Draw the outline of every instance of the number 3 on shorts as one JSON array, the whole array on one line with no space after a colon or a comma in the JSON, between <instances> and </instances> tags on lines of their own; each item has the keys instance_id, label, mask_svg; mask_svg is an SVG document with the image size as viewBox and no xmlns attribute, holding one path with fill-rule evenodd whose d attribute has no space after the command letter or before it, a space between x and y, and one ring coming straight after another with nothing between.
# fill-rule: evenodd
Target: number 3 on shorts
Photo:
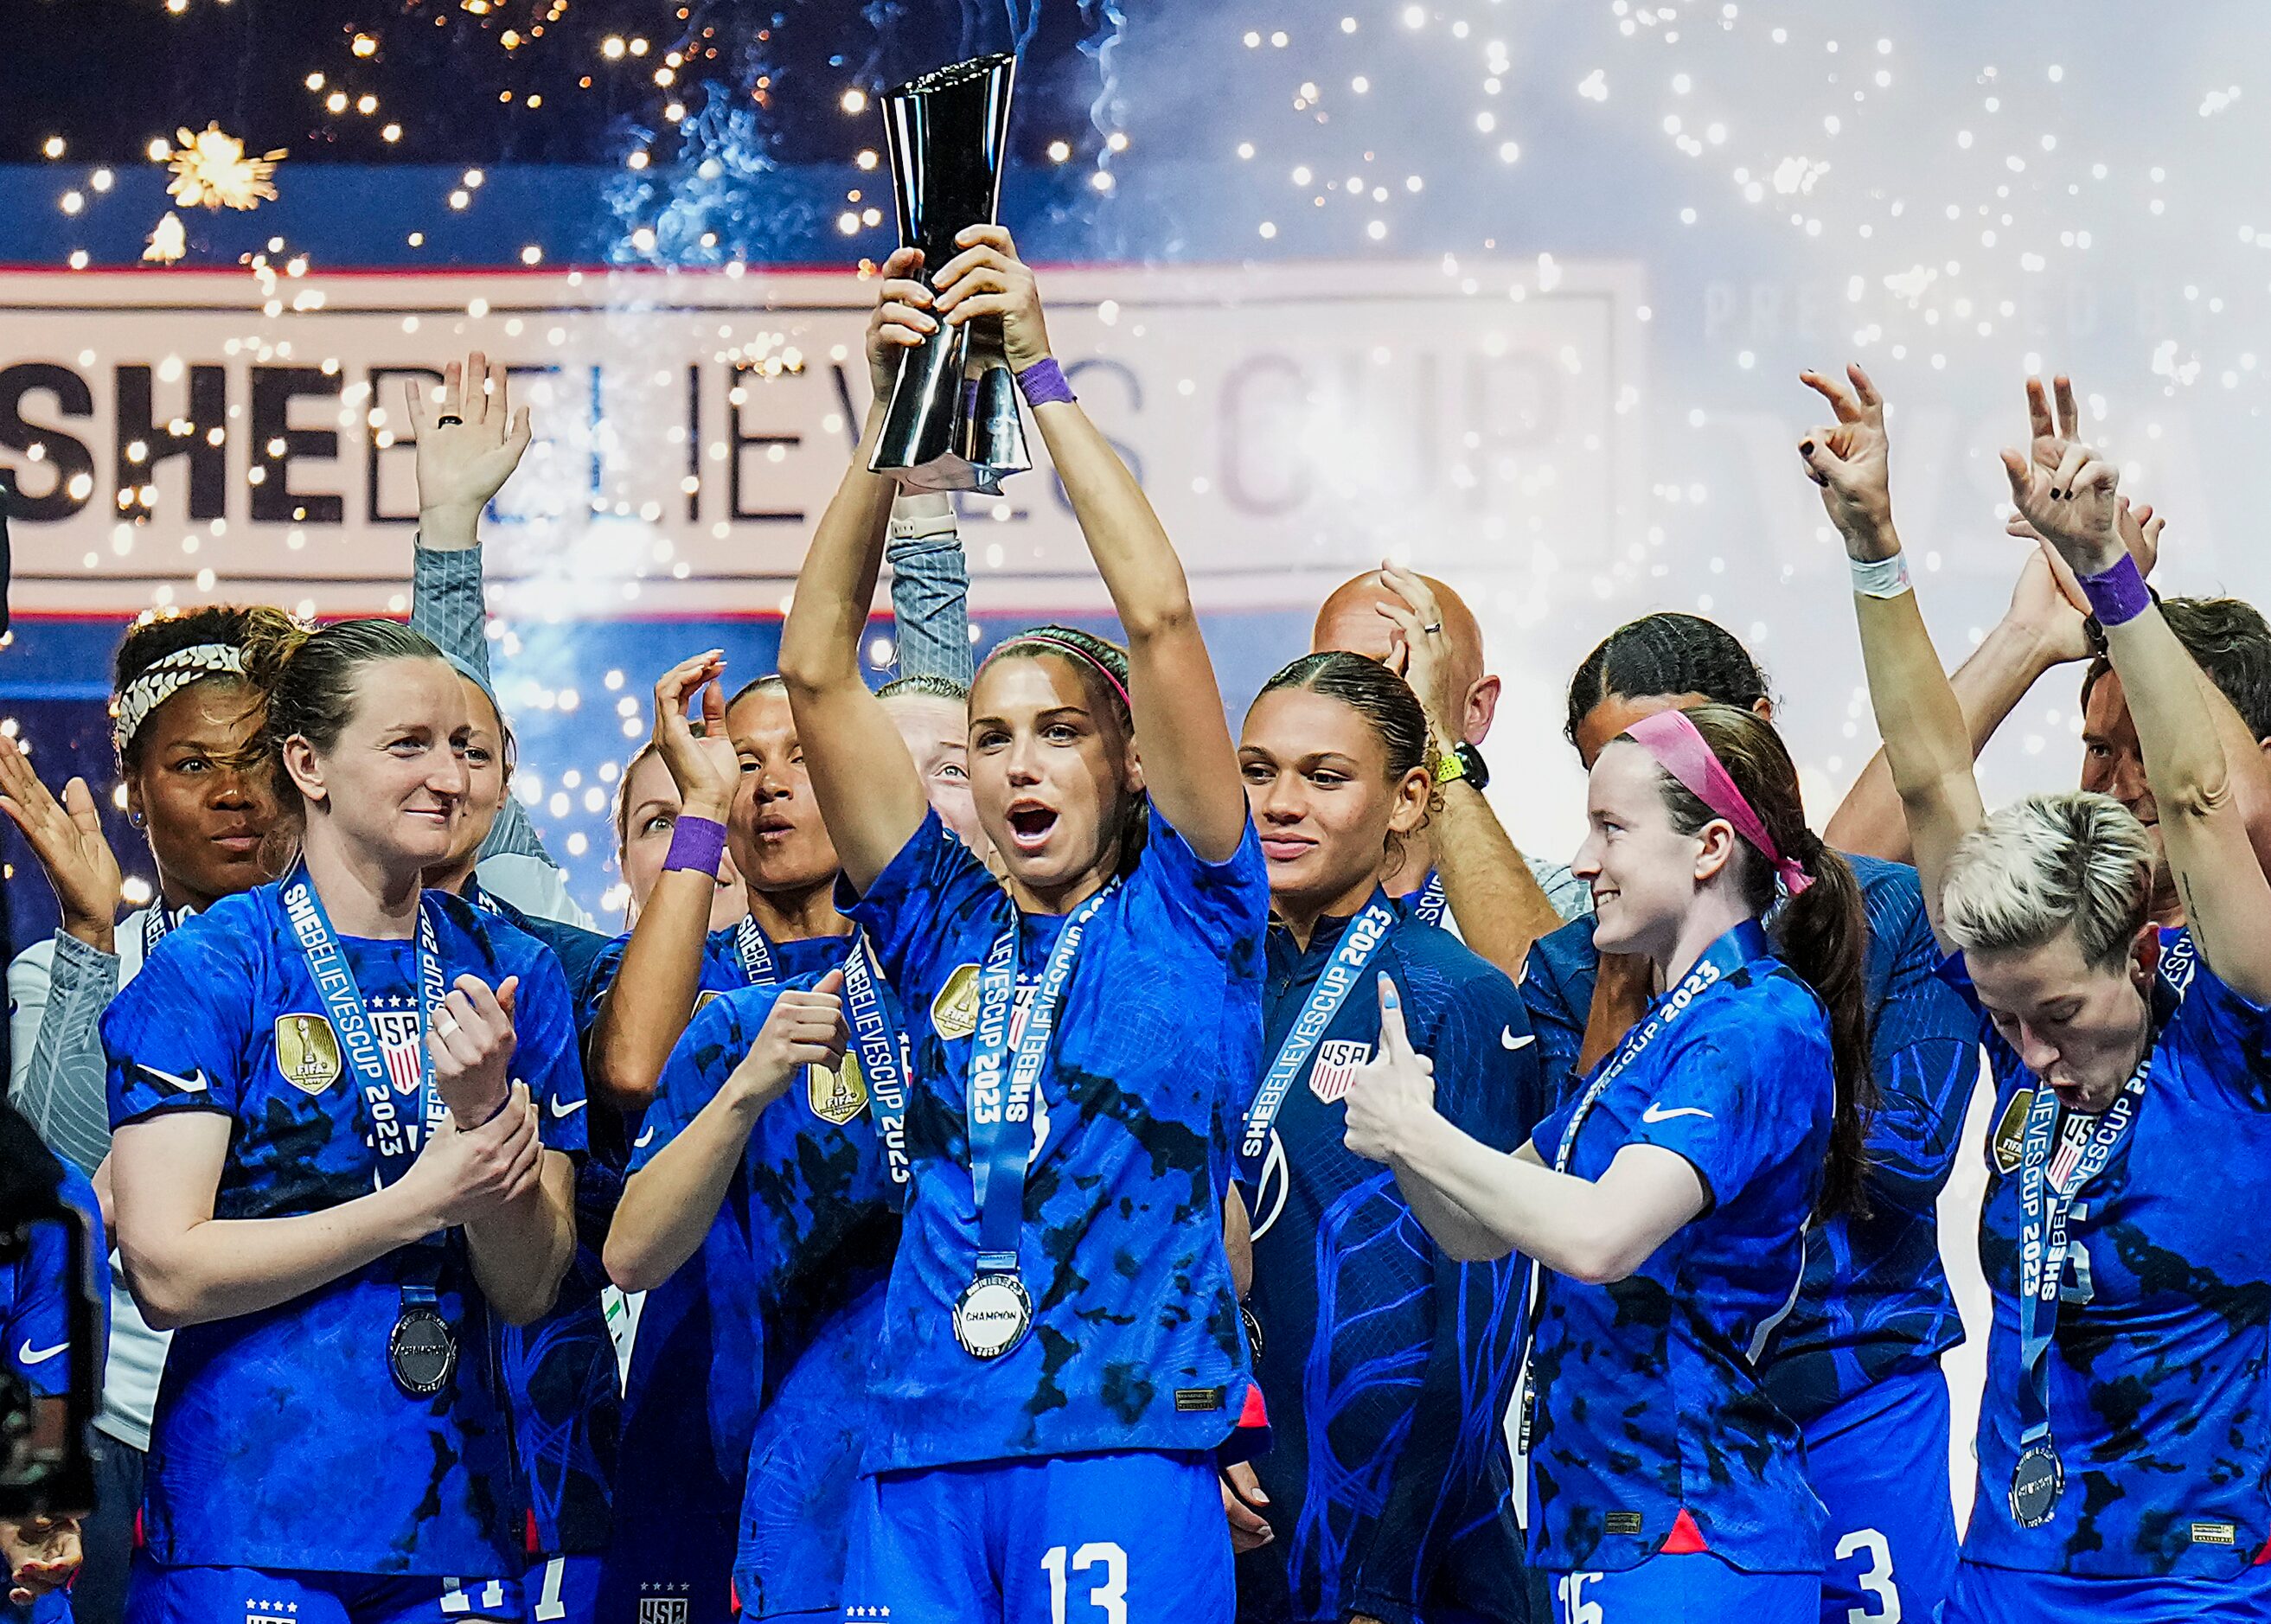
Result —
<instances>
[{"instance_id":1,"label":"number 3 on shorts","mask_svg":"<svg viewBox=\"0 0 2271 1624\"><path fill-rule=\"evenodd\" d=\"M1901 1624L1902 1614L1902 1602L1895 1582L1892 1557L1888 1539L1876 1529L1860 1529L1842 1537L1835 1549L1835 1558L1842 1562L1865 1552L1870 1564L1854 1581L1860 1590L1876 1598L1876 1610L1847 1609L1847 1624Z\"/></svg>"},{"instance_id":2,"label":"number 3 on shorts","mask_svg":"<svg viewBox=\"0 0 2271 1624\"><path fill-rule=\"evenodd\" d=\"M1112 1542L1090 1542L1070 1553L1070 1571L1079 1574L1099 1568L1104 1571L1091 1582L1087 1598L1089 1607L1102 1615L1103 1624L1127 1624L1127 1556L1121 1546ZM1048 1549L1040 1563L1049 1576L1052 1624L1068 1624L1068 1547L1061 1546Z\"/></svg>"}]
</instances>

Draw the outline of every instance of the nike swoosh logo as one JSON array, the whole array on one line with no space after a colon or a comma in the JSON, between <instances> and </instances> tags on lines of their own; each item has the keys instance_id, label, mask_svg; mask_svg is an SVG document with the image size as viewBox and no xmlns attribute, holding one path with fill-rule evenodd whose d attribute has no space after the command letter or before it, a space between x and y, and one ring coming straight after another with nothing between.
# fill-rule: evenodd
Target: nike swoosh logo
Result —
<instances>
[{"instance_id":1,"label":"nike swoosh logo","mask_svg":"<svg viewBox=\"0 0 2271 1624\"><path fill-rule=\"evenodd\" d=\"M551 1097L548 1102L551 1115L555 1119L565 1118L582 1109L588 1103L587 1099L580 1099L570 1103L564 1102L556 1097Z\"/></svg>"},{"instance_id":2,"label":"nike swoosh logo","mask_svg":"<svg viewBox=\"0 0 2271 1624\"><path fill-rule=\"evenodd\" d=\"M652 1141L655 1133L655 1129L650 1125L641 1133L634 1142L634 1148L640 1149L645 1148Z\"/></svg>"},{"instance_id":3,"label":"nike swoosh logo","mask_svg":"<svg viewBox=\"0 0 2271 1624\"><path fill-rule=\"evenodd\" d=\"M1641 1121L1647 1124L1653 1124L1684 1116L1693 1116L1709 1119L1713 1115L1710 1112L1696 1107L1665 1108L1657 1104L1652 1104L1642 1113Z\"/></svg>"},{"instance_id":4,"label":"nike swoosh logo","mask_svg":"<svg viewBox=\"0 0 2271 1624\"><path fill-rule=\"evenodd\" d=\"M1509 1051L1516 1050L1530 1045L1535 1041L1534 1034L1526 1033L1517 1038L1509 1027L1502 1029L1501 1047Z\"/></svg>"},{"instance_id":5,"label":"nike swoosh logo","mask_svg":"<svg viewBox=\"0 0 2271 1624\"><path fill-rule=\"evenodd\" d=\"M135 1062L141 1071L183 1092L205 1093L209 1091L209 1084L200 1067L187 1078L140 1062Z\"/></svg>"},{"instance_id":6,"label":"nike swoosh logo","mask_svg":"<svg viewBox=\"0 0 2271 1624\"><path fill-rule=\"evenodd\" d=\"M44 1362L66 1351L69 1343L60 1344L43 1349L34 1350L28 1337L20 1346L18 1354L19 1364L34 1365Z\"/></svg>"}]
</instances>

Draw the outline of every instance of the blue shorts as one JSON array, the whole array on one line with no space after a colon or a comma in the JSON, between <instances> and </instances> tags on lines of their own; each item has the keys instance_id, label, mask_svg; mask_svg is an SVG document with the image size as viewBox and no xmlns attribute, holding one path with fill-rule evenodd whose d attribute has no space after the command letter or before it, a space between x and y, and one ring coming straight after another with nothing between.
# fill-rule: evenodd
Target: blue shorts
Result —
<instances>
[{"instance_id":1,"label":"blue shorts","mask_svg":"<svg viewBox=\"0 0 2271 1624\"><path fill-rule=\"evenodd\" d=\"M1946 1616L1947 1624L2162 1624L2170 1620L2186 1624L2261 1624L2271 1620L2271 1566L2251 1567L2235 1579L2166 1578L2118 1579L2054 1575L2000 1568L1961 1561Z\"/></svg>"},{"instance_id":2,"label":"blue shorts","mask_svg":"<svg viewBox=\"0 0 2271 1624\"><path fill-rule=\"evenodd\" d=\"M1740 1572L1709 1553L1654 1556L1632 1570L1605 1573L1555 1573L1549 1578L1555 1624L1818 1624L1821 1582L1817 1575L1757 1575Z\"/></svg>"},{"instance_id":3,"label":"blue shorts","mask_svg":"<svg viewBox=\"0 0 2271 1624\"><path fill-rule=\"evenodd\" d=\"M1113 1453L938 1468L862 1479L856 1488L843 1598L846 1620L888 1620L893 1624L1227 1624L1235 1612L1232 1557L1216 1468L1210 1456L1140 1453Z\"/></svg>"},{"instance_id":4,"label":"blue shorts","mask_svg":"<svg viewBox=\"0 0 2271 1624\"><path fill-rule=\"evenodd\" d=\"M1889 1377L1857 1394L1805 1428L1808 1478L1828 1511L1821 1624L1881 1620L1898 1615L1906 1624L1937 1624L1954 1583L1958 1548L1949 1480L1950 1403L1945 1377L1936 1366Z\"/></svg>"},{"instance_id":5,"label":"blue shorts","mask_svg":"<svg viewBox=\"0 0 2271 1624\"><path fill-rule=\"evenodd\" d=\"M522 1624L522 1587L517 1580L403 1576L379 1576L324 1572L188 1566L167 1567L138 1555L129 1585L126 1624Z\"/></svg>"},{"instance_id":6,"label":"blue shorts","mask_svg":"<svg viewBox=\"0 0 2271 1624\"><path fill-rule=\"evenodd\" d=\"M532 1563L522 1580L528 1624L592 1624L597 1617L602 1558L594 1554L553 1556Z\"/></svg>"}]
</instances>

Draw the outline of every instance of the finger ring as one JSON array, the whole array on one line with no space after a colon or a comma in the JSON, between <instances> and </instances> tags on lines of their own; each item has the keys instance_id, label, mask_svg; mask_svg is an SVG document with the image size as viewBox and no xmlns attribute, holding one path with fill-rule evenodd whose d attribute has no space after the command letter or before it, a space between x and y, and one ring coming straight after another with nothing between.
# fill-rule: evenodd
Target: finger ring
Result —
<instances>
[{"instance_id":1,"label":"finger ring","mask_svg":"<svg viewBox=\"0 0 2271 1624\"><path fill-rule=\"evenodd\" d=\"M1443 629L1443 624L1440 622L1426 624L1423 628L1423 631L1429 634L1434 634L1441 633Z\"/></svg>"},{"instance_id":2,"label":"finger ring","mask_svg":"<svg viewBox=\"0 0 2271 1624\"><path fill-rule=\"evenodd\" d=\"M464 419L457 414L444 414L437 419L436 427L462 426Z\"/></svg>"}]
</instances>

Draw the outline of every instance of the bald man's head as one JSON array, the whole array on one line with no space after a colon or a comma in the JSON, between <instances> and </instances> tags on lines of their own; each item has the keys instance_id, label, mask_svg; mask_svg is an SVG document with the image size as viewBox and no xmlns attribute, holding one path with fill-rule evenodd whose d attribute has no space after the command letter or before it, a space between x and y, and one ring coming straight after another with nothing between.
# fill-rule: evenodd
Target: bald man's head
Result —
<instances>
[{"instance_id":1,"label":"bald man's head","mask_svg":"<svg viewBox=\"0 0 2271 1624\"><path fill-rule=\"evenodd\" d=\"M1399 644L1403 635L1396 623L1378 611L1382 603L1403 607L1403 600L1376 570L1345 581L1326 599L1313 627L1312 652L1348 651L1385 661ZM1436 577L1421 576L1439 605L1456 689L1466 697L1463 735L1468 742L1479 744L1490 727L1500 685L1497 678L1485 674L1481 631L1476 617L1456 590Z\"/></svg>"}]
</instances>

